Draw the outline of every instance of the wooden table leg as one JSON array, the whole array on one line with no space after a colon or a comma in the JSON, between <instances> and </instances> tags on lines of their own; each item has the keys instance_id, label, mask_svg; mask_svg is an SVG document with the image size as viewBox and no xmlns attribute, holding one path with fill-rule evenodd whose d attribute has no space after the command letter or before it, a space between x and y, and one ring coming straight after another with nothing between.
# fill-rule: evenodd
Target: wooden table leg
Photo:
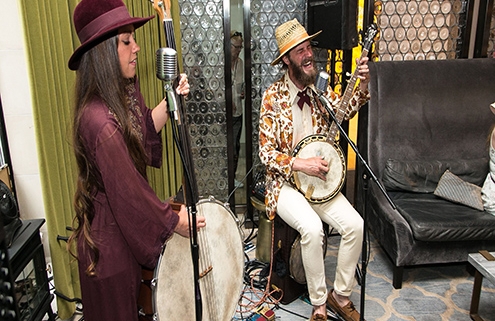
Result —
<instances>
[{"instance_id":1,"label":"wooden table leg","mask_svg":"<svg viewBox=\"0 0 495 321\"><path fill-rule=\"evenodd\" d=\"M470 310L470 315L472 320L477 321L483 321L483 320L478 314L478 310L479 306L481 289L483 276L477 269L475 273L474 282L472 296Z\"/></svg>"}]
</instances>

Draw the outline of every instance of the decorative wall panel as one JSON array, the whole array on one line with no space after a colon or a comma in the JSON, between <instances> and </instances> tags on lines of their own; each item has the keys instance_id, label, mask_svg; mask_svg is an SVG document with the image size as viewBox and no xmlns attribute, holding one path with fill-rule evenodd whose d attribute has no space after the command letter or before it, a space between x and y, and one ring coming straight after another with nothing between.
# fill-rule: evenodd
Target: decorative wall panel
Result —
<instances>
[{"instance_id":1,"label":"decorative wall panel","mask_svg":"<svg viewBox=\"0 0 495 321\"><path fill-rule=\"evenodd\" d=\"M193 156L198 187L198 191L201 197L207 197L211 195L222 201L226 201L228 190L227 161L227 143L224 62L223 0L206 1L202 0L179 0L182 39L181 44L184 67L184 71L188 74L191 87L191 92L186 100L187 121L191 140L191 152Z\"/></svg>"},{"instance_id":2,"label":"decorative wall panel","mask_svg":"<svg viewBox=\"0 0 495 321\"><path fill-rule=\"evenodd\" d=\"M376 52L381 60L413 60L436 59L453 59L458 57L461 43L461 32L465 26L465 18L467 1L459 0L412 0L408 1L384 0L374 2L375 14L380 32L380 36L376 44Z\"/></svg>"}]
</instances>

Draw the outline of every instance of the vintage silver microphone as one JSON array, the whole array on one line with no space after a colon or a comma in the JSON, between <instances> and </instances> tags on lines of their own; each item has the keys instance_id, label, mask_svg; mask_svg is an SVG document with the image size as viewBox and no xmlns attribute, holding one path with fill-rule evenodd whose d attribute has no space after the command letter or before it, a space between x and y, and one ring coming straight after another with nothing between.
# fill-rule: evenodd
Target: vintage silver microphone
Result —
<instances>
[{"instance_id":1,"label":"vintage silver microphone","mask_svg":"<svg viewBox=\"0 0 495 321\"><path fill-rule=\"evenodd\" d=\"M329 74L324 71L320 71L320 72L317 76L315 83L315 85L317 92L318 95L322 95L326 90L328 85L329 79Z\"/></svg>"},{"instance_id":2,"label":"vintage silver microphone","mask_svg":"<svg viewBox=\"0 0 495 321\"><path fill-rule=\"evenodd\" d=\"M156 74L158 78L164 82L164 87L166 94L166 98L168 105L168 111L174 113L175 117L173 118L177 119L176 108L177 110L177 100L173 85L175 80L177 77L177 53L175 49L169 48L159 48L156 52Z\"/></svg>"},{"instance_id":3,"label":"vintage silver microphone","mask_svg":"<svg viewBox=\"0 0 495 321\"><path fill-rule=\"evenodd\" d=\"M328 113L332 114L333 110L329 101L323 94L327 89L330 75L324 71L320 71L318 75L317 76L315 83L316 93L319 99L323 104Z\"/></svg>"}]
</instances>

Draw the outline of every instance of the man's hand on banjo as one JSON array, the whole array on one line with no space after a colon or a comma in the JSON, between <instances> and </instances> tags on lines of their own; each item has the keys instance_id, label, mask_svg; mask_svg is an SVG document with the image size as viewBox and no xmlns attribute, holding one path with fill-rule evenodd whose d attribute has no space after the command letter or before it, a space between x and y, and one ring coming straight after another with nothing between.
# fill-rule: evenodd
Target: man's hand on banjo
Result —
<instances>
[{"instance_id":1,"label":"man's hand on banjo","mask_svg":"<svg viewBox=\"0 0 495 321\"><path fill-rule=\"evenodd\" d=\"M308 175L317 177L326 182L326 175L329 170L328 166L328 162L325 160L323 156L316 156L318 157L313 157L305 159L301 158L296 158L293 165L293 171L300 171Z\"/></svg>"}]
</instances>

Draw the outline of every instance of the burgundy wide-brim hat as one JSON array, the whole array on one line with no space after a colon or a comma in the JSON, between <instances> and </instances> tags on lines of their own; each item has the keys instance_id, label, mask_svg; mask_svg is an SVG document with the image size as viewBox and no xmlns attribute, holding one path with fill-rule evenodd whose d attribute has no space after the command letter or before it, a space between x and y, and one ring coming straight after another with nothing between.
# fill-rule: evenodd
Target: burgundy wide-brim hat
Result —
<instances>
[{"instance_id":1,"label":"burgundy wide-brim hat","mask_svg":"<svg viewBox=\"0 0 495 321\"><path fill-rule=\"evenodd\" d=\"M112 36L116 35L119 28L128 25L133 25L136 30L154 17L154 15L145 18L137 17L131 17L124 3L120 0L82 0L75 8L73 16L74 25L81 44L74 52L69 60L68 65L71 70L77 70L79 67L79 61L84 53L96 45Z\"/></svg>"}]
</instances>

